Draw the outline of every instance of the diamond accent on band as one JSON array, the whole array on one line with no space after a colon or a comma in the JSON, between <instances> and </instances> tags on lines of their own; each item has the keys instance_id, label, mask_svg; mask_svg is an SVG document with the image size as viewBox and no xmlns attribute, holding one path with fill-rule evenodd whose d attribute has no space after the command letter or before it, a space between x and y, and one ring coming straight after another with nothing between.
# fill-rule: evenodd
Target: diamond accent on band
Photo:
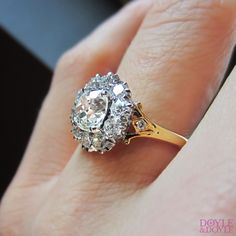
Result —
<instances>
[{"instance_id":1,"label":"diamond accent on band","mask_svg":"<svg viewBox=\"0 0 236 236\"><path fill-rule=\"evenodd\" d=\"M112 149L116 143L125 138L131 123L131 119L134 109L134 104L131 98L131 93L127 84L119 79L118 75L114 74L111 72L104 76L97 75L90 80L85 86L84 88L78 91L71 114L72 132L75 139L79 140L82 144L82 148L90 152L98 152L103 153Z\"/></svg>"},{"instance_id":2,"label":"diamond accent on band","mask_svg":"<svg viewBox=\"0 0 236 236\"><path fill-rule=\"evenodd\" d=\"M141 131L144 131L147 125L147 124L143 119L139 119L135 124L137 128Z\"/></svg>"}]
</instances>

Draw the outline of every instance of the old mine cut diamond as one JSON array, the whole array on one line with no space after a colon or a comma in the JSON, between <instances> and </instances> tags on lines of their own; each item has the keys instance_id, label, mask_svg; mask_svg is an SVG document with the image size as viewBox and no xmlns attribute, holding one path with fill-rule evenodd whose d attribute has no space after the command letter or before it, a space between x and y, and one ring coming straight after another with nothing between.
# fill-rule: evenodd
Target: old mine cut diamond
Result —
<instances>
[{"instance_id":1,"label":"old mine cut diamond","mask_svg":"<svg viewBox=\"0 0 236 236\"><path fill-rule=\"evenodd\" d=\"M103 153L112 149L116 143L125 138L126 134L131 122L131 118L134 108L134 104L131 99L131 94L127 84L119 79L118 75L110 73L104 76L97 75L88 82L83 89L79 90L76 97L71 116L72 130L75 139L80 140L83 148L90 152L95 151Z\"/></svg>"},{"instance_id":2,"label":"old mine cut diamond","mask_svg":"<svg viewBox=\"0 0 236 236\"><path fill-rule=\"evenodd\" d=\"M78 101L78 103L76 106L77 115L78 123L77 122L78 126L81 130L87 131L91 131L94 129L99 129L103 123L105 117L106 117L108 106L108 98L105 94L104 96L102 89L97 91L92 91L87 94L86 93L82 95L81 96Z\"/></svg>"}]
</instances>

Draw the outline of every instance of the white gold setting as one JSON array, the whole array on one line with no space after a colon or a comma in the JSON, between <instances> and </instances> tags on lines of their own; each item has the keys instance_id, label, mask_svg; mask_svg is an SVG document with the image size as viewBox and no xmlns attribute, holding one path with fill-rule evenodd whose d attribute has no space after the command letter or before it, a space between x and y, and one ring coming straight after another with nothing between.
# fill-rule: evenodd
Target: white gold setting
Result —
<instances>
[{"instance_id":1,"label":"white gold setting","mask_svg":"<svg viewBox=\"0 0 236 236\"><path fill-rule=\"evenodd\" d=\"M98 152L103 153L112 149L116 143L125 139L132 120L132 116L134 112L135 105L131 98L131 93L126 82L121 81L117 74L109 72L106 76L97 75L94 77L77 93L74 104L72 108L71 118L72 128L72 132L75 139L80 141L82 145L82 148L90 152Z\"/></svg>"}]
</instances>

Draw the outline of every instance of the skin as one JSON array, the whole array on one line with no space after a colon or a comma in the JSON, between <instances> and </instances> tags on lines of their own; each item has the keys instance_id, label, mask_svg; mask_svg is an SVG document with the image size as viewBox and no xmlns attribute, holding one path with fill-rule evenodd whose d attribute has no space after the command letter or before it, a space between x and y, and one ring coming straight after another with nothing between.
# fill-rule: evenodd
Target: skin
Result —
<instances>
[{"instance_id":1,"label":"skin","mask_svg":"<svg viewBox=\"0 0 236 236\"><path fill-rule=\"evenodd\" d=\"M0 235L6 236L85 235L156 235L202 235L199 231L199 219L233 219L236 223L236 192L235 188L236 170L235 148L236 114L235 104L236 80L236 70L232 73L205 115L208 107L218 90L225 72L236 37L236 0L183 0L179 1L169 0L139 0L131 3L97 29L85 39L62 56L57 65L50 90L43 104L32 136L22 162L1 203L0 212ZM129 146L119 145L112 151L101 156L84 152L71 137L69 118L70 110L76 91L83 86L90 77L97 73L103 74L109 71L116 71L123 80L127 81L133 93L133 98L143 103L145 111L151 119L166 127L183 135L192 137L181 151L172 145L152 140L134 140Z\"/></svg>"}]
</instances>

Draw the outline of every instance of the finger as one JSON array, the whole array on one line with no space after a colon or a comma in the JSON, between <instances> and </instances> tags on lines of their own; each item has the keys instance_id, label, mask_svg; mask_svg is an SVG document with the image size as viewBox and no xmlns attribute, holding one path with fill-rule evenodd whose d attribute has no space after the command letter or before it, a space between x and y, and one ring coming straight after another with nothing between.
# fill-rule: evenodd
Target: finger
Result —
<instances>
[{"instance_id":1,"label":"finger","mask_svg":"<svg viewBox=\"0 0 236 236\"><path fill-rule=\"evenodd\" d=\"M235 41L235 27L236 5L236 1L206 1L192 0L190 1L170 1L167 3L163 1L159 1L157 5L151 9L144 22L140 30L128 51L119 69L120 76L128 81L133 92L135 99L142 102L145 111L152 120L169 129L188 137L193 131L202 117L217 91L224 75ZM173 148L171 145L151 141L142 145L143 140L135 140L130 148L134 158L129 161L132 167L135 158L135 165L138 165L141 171L145 168L150 177L150 181L158 175L163 170L176 154L178 150Z\"/></svg>"},{"instance_id":2,"label":"finger","mask_svg":"<svg viewBox=\"0 0 236 236\"><path fill-rule=\"evenodd\" d=\"M145 111L152 120L167 128L186 136L190 135L200 120L218 89L224 74L234 44L235 34L234 29L235 23L236 1L209 1L187 0L185 1L157 1L147 15L137 35L126 53L118 70L120 77L127 81L133 93L134 98L142 103ZM82 166L87 170L88 179L93 179L97 181L108 181L119 182L127 181L137 188L153 181L179 151L172 145L152 140L134 140L129 146L120 146L113 151L104 155L102 159L96 157L78 150L69 164L67 180L75 178Z\"/></svg>"},{"instance_id":3,"label":"finger","mask_svg":"<svg viewBox=\"0 0 236 236\"><path fill-rule=\"evenodd\" d=\"M104 73L110 70L115 70L117 67L123 54L137 30L150 4L150 1L137 1L130 4L101 26L81 43L77 45L63 56L58 64L50 91L44 103L40 113L39 118L25 156L21 173L28 179L28 175L35 175L35 181L40 181L48 178L61 170L67 162L75 148L76 144L71 137L70 129L69 116L75 93L85 82L85 80L96 73ZM30 181L34 181L32 177Z\"/></svg>"},{"instance_id":4,"label":"finger","mask_svg":"<svg viewBox=\"0 0 236 236\"><path fill-rule=\"evenodd\" d=\"M236 66L208 111L194 133L188 146L181 152L180 156L173 161L170 166L157 181L154 182L145 198L145 202L150 204L145 204L145 210L150 213L149 217L155 219L160 219L159 223L162 225L168 222L176 222L173 224L168 224L168 228L170 235L180 231L184 227L186 235L200 235L201 230L215 236L216 231L223 236L225 232L229 235L235 235L235 228L231 226L235 224L236 214L235 210L236 202L236 193L235 189L236 177L236 168L235 149L236 141L235 137L236 131L236 125L235 121L236 113L235 105L236 101L235 95L236 89ZM224 225L217 224L200 226L200 219L206 220L213 219L217 220L223 219L225 223ZM160 228L155 227L156 236L164 230L159 231ZM165 212L168 214L163 214L160 218L159 212ZM233 220L230 225L228 220ZM146 227L150 227L148 221ZM152 206L155 206L155 211Z\"/></svg>"}]
</instances>

